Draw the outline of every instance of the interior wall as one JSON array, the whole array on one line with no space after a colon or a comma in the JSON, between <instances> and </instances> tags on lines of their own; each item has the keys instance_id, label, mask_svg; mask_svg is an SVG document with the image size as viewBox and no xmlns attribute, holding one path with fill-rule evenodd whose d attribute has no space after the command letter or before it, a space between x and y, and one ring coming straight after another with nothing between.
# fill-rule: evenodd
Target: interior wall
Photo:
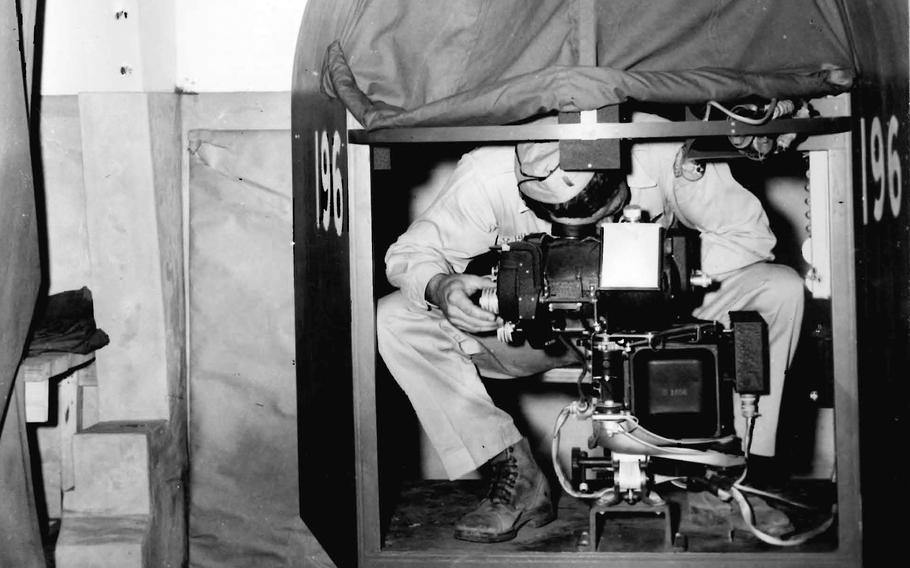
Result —
<instances>
[{"instance_id":1,"label":"interior wall","mask_svg":"<svg viewBox=\"0 0 910 568\"><path fill-rule=\"evenodd\" d=\"M294 42L305 2L277 0L261 3L200 1L94 0L74 4L65 0L45 0L44 9L40 73L42 98L40 126L47 252L45 278L51 293L78 288L102 277L129 257L146 258L139 250L123 250L117 259L106 253L103 234L94 235L95 251L90 251L90 219L109 217L110 199L89 203L83 165L84 154L98 155L109 138L103 133L86 143L82 132L98 133L99 125L80 119L76 93L174 92L180 54L181 84L193 90L267 91L277 85L288 90ZM185 184L181 187L165 181L164 195L171 195L169 185L177 191L175 205L157 204L168 211L161 219L144 216L141 211L121 208L114 213L123 229L131 227L134 235L147 223L173 225L158 235L181 233ZM114 297L95 297L99 307L117 319L113 322L98 321L102 328L116 327L125 304L138 290L125 288ZM167 403L160 397L138 397L125 394L127 401L115 395L106 405L138 418L128 400L141 399L158 408ZM162 178L161 173L173 167L173 162L162 161L166 148L149 146L151 165L161 171L146 172L151 183ZM140 155L120 156L112 166L121 173L132 171L126 165L140 166L149 164ZM132 333L118 335L117 342L129 339L138 352L153 353ZM181 339L158 329L151 339L172 343ZM181 261L164 263L165 271L180 271ZM176 303L173 298L163 298L169 315ZM103 109L102 115L119 108L116 104ZM153 281L137 281L140 290ZM170 251L173 240L160 243ZM169 329L183 328L175 320ZM117 140L108 149L122 148ZM134 246L119 240L120 248Z\"/></svg>"},{"instance_id":2,"label":"interior wall","mask_svg":"<svg viewBox=\"0 0 910 568\"><path fill-rule=\"evenodd\" d=\"M176 86L178 90L189 92L289 91L294 51L306 0L261 0L254 2L243 0L195 0L178 3L177 24L177 57Z\"/></svg>"},{"instance_id":3,"label":"interior wall","mask_svg":"<svg viewBox=\"0 0 910 568\"><path fill-rule=\"evenodd\" d=\"M46 155L44 184L48 253L45 277L51 293L77 288L87 283L88 249L85 230L86 210L81 170L81 147L76 99L63 97L91 92L170 92L176 89L188 92L264 92L289 90L295 42L306 0L275 0L253 3L236 0L194 0L177 2L173 0L89 0L77 3L66 0L44 0L39 72L42 103L40 110L42 154Z\"/></svg>"},{"instance_id":4,"label":"interior wall","mask_svg":"<svg viewBox=\"0 0 910 568\"><path fill-rule=\"evenodd\" d=\"M64 0L45 0L40 82L40 128L44 214L47 237L46 279L50 294L87 285L95 291L96 317L118 348L108 346L98 356L120 364L99 369L104 419L170 418L173 444L183 450L188 442L187 364L187 306L183 294L190 287L184 276L189 210L188 130L195 128L283 129L289 128L289 94L294 46L306 0L270 0L254 3L231 0L91 0L75 3ZM210 529L189 529L214 549L234 552L236 565L245 566L243 535L275 533L289 552L262 558L255 565L331 565L297 516L295 436L258 424L251 426L232 416L217 412L212 431L247 430L272 441L294 469L286 471L272 461L259 489L272 488L272 498L225 502ZM288 381L270 375L249 380L266 388L280 384L281 402L293 401L293 374ZM170 98L166 105L129 97L151 93ZM203 451L196 474L212 475ZM199 390L198 400L214 400L216 395ZM280 417L294 425L295 412L283 412ZM227 566L232 560L213 561L209 565ZM253 482L247 489L262 498ZM108 284L97 288L99 276ZM218 289L231 283L218 280ZM203 556L190 564L203 565ZM118 285L119 276L132 275ZM155 317L139 314L150 309ZM118 120L117 112L131 113Z\"/></svg>"},{"instance_id":5,"label":"interior wall","mask_svg":"<svg viewBox=\"0 0 910 568\"><path fill-rule=\"evenodd\" d=\"M44 96L103 91L259 92L289 90L295 45L306 0L262 0L258 2L239 0L88 0L77 2L66 0L45 0L41 92Z\"/></svg>"},{"instance_id":6,"label":"interior wall","mask_svg":"<svg viewBox=\"0 0 910 568\"><path fill-rule=\"evenodd\" d=\"M264 224L280 238L266 243L266 250L254 250L255 232L248 226L220 225L228 237L197 243L195 258L234 258L233 268L256 282L257 290L279 302L270 308L251 288L238 287L238 279L202 269L189 274L190 337L197 339L188 346L192 366L189 377L198 411L190 416L190 438L194 518L191 527L192 566L249 565L250 554L262 554L263 541L280 552L256 558L257 566L282 565L290 557L305 559L312 565L331 565L297 515L296 436L293 354L274 358L272 351L288 341L280 321L292 322L291 276L276 274L283 266L268 255L290 249L290 219L268 218ZM56 270L54 284L60 290L92 283L94 270L120 282L119 269L133 275L136 262L156 264L159 253L130 252L130 238L161 246L159 233L180 234L182 218L190 219L190 198L185 200L187 214L176 195L190 192L190 130L278 131L289 124L289 92L253 94L155 95L176 101L180 105L151 122L179 119L177 136L140 135L133 142L149 151L130 150L110 122L122 122L130 132L137 132L135 121L113 118L117 112L143 113L134 104L147 96L138 93L45 97L41 130L44 177L48 186L49 251ZM137 418L147 411L134 406L135 401L147 406L166 399L172 403L171 419L186 420L186 396L166 396L152 368L162 369L168 357L134 372L102 373L100 384L113 375L126 391L112 397L110 379L107 388L108 411ZM199 338L207 338L209 346L231 344L238 375L232 391L198 378L213 377L203 349L196 351ZM234 161L252 160L273 177L291 173L288 165L274 162L282 155L273 145L248 147ZM136 308L179 307L183 301L164 301L160 290L149 296L142 291L163 282L160 276L126 285L118 296L122 301L136 294L147 296ZM160 327L152 341L133 341L132 346L144 346L146 354L162 353L162 346L150 348L162 338L178 343L183 335L172 317L169 334ZM253 447L267 449L269 455L250 463L234 454L243 439L260 440ZM241 319L236 330L225 324L241 313L255 313L266 319L258 324ZM125 172L147 171L153 161L155 173L128 184L120 176ZM103 231L118 233L124 249L105 247ZM118 326L109 327L102 308L99 322L119 342L123 337ZM184 156L182 165L152 159L152 146L156 155ZM102 144L85 141L102 136L120 149L103 152ZM100 197L99 191L125 192L126 202ZM85 174L85 152L94 156L94 173ZM153 195L172 203L165 207L148 205ZM236 174L249 179L245 187L260 188L255 175ZM226 209L211 206L210 218L220 219ZM175 269L173 250L160 270ZM89 113L80 113L80 98L91 101ZM166 376L184 378L186 371L175 367ZM183 172L181 177L161 177L166 169ZM107 118L85 118L106 107ZM214 174L216 178L229 185L233 176ZM273 135L279 142L288 143L288 133ZM171 393L183 392L180 383L170 386ZM240 466L248 463L264 469L251 471ZM112 180L106 191L98 179ZM246 373L250 365L258 366L260 372ZM99 299L113 296L109 286ZM293 406L269 414L289 402ZM232 404L239 404L242 412L233 412ZM243 342L244 333L256 340ZM236 241L248 247L236 250ZM84 138L85 127L94 133ZM262 420L257 411L272 417ZM85 201L87 191L96 197Z\"/></svg>"},{"instance_id":7,"label":"interior wall","mask_svg":"<svg viewBox=\"0 0 910 568\"><path fill-rule=\"evenodd\" d=\"M41 51L40 89L41 95L59 95L106 91L151 92L173 92L176 63L176 46L175 23L177 2L173 0L88 0L77 2L66 0L45 0Z\"/></svg>"},{"instance_id":8,"label":"interior wall","mask_svg":"<svg viewBox=\"0 0 910 568\"><path fill-rule=\"evenodd\" d=\"M261 557L288 557L294 554L286 549L299 522L296 505L294 434L293 315L291 233L290 132L269 130L223 131L200 130L189 133L190 173L190 254L189 258L191 342L191 512L193 564L198 566L261 565Z\"/></svg>"},{"instance_id":9,"label":"interior wall","mask_svg":"<svg viewBox=\"0 0 910 568\"><path fill-rule=\"evenodd\" d=\"M48 293L53 294L68 290L78 289L88 284L90 278L89 247L86 214L86 198L83 178L81 125L80 121L78 97L73 95L63 96L46 96L41 100L42 110L39 118L40 148L41 177L44 190L44 209L46 232L46 264L48 268Z\"/></svg>"},{"instance_id":10,"label":"interior wall","mask_svg":"<svg viewBox=\"0 0 910 568\"><path fill-rule=\"evenodd\" d=\"M104 420L168 419L171 401L183 399L184 318L181 206L179 163L179 126L176 94L111 93L80 94L79 99L89 250L90 277L88 285L92 292L96 322L111 338L110 344L97 353L100 419Z\"/></svg>"},{"instance_id":11,"label":"interior wall","mask_svg":"<svg viewBox=\"0 0 910 568\"><path fill-rule=\"evenodd\" d=\"M190 407L191 500L190 557L192 566L333 566L298 515L295 373L294 369L290 199L290 97L288 92L270 93L213 93L182 97L185 187L188 191Z\"/></svg>"}]
</instances>

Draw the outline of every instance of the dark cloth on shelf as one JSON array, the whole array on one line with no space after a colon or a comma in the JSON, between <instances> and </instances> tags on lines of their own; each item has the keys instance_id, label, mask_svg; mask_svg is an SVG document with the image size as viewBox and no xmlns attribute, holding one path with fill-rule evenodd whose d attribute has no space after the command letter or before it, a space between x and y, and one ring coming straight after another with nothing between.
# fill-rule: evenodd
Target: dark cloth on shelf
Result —
<instances>
[{"instance_id":1,"label":"dark cloth on shelf","mask_svg":"<svg viewBox=\"0 0 910 568\"><path fill-rule=\"evenodd\" d=\"M62 352L84 354L100 349L109 343L109 337L104 331L96 327L93 312L92 292L85 286L78 290L66 291L49 296L46 300L39 302L27 349L27 357L50 352Z\"/></svg>"}]
</instances>

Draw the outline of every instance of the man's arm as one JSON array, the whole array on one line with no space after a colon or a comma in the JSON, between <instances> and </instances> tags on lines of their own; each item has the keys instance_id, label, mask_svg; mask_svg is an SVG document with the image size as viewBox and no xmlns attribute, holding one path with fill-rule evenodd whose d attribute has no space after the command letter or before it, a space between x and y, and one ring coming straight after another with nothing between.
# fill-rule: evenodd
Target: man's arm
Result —
<instances>
[{"instance_id":1,"label":"man's arm","mask_svg":"<svg viewBox=\"0 0 910 568\"><path fill-rule=\"evenodd\" d=\"M640 144L633 147L633 173L630 185L634 182L642 187L652 184L660 187L664 204L683 224L700 232L702 268L707 274L716 277L754 263L774 259L772 252L777 240L770 229L768 219L759 199L735 180L727 164L720 162L707 163L702 176L694 181L674 174L674 166L681 144L661 142Z\"/></svg>"},{"instance_id":2,"label":"man's arm","mask_svg":"<svg viewBox=\"0 0 910 568\"><path fill-rule=\"evenodd\" d=\"M457 328L474 333L493 331L502 324L502 320L492 313L481 308L470 299L472 295L485 288L495 287L494 283L488 278L474 275L457 274L438 274L432 277L426 288L426 297L427 301L439 307L449 321Z\"/></svg>"},{"instance_id":3,"label":"man's arm","mask_svg":"<svg viewBox=\"0 0 910 568\"><path fill-rule=\"evenodd\" d=\"M737 182L733 177L727 164L721 163L707 164L703 177L696 181L689 181L682 177L674 178L671 207L676 211L681 222L700 231L702 268L707 274L717 277L734 270L762 261L774 260L772 251L777 241L771 230L767 216L758 198Z\"/></svg>"},{"instance_id":4,"label":"man's arm","mask_svg":"<svg viewBox=\"0 0 910 568\"><path fill-rule=\"evenodd\" d=\"M468 156L462 159L437 197L427 209L389 249L385 257L387 278L417 307L427 308L429 302L445 310L449 306L457 307L461 314L453 313L454 323L461 319L470 327L489 329L490 314L473 305L465 305L465 300L481 288L492 284L489 279L461 274L471 259L489 250L496 243L497 227L496 208L501 206L501 200L491 199L491 192L501 191L500 185L516 183L510 160L496 172L478 172L477 161ZM512 158L507 152L502 156Z\"/></svg>"},{"instance_id":5,"label":"man's arm","mask_svg":"<svg viewBox=\"0 0 910 568\"><path fill-rule=\"evenodd\" d=\"M675 175L674 167L681 145L677 142L656 142L633 145L633 170L628 183L643 188L660 186L664 205L685 225L701 232L702 270L715 277L760 261L773 260L772 252L777 240L771 231L767 217L758 199L734 179L727 164L720 162L707 163L702 178L693 181ZM663 118L643 113L635 113L632 121L651 122L667 122Z\"/></svg>"}]
</instances>

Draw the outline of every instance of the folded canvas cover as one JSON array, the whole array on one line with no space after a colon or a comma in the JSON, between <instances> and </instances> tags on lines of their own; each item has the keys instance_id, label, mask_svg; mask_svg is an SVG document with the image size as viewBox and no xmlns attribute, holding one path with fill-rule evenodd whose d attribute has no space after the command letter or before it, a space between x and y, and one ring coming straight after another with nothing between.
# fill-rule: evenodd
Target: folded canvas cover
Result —
<instances>
[{"instance_id":1,"label":"folded canvas cover","mask_svg":"<svg viewBox=\"0 0 910 568\"><path fill-rule=\"evenodd\" d=\"M851 86L855 69L839 0L459 0L364 0L354 3L342 33L329 48L323 65L322 88L328 95L340 98L366 129L406 126L506 124L548 112L589 110L631 99L665 103L694 103L708 100L731 101L754 95L765 97L809 97L839 92Z\"/></svg>"}]
</instances>

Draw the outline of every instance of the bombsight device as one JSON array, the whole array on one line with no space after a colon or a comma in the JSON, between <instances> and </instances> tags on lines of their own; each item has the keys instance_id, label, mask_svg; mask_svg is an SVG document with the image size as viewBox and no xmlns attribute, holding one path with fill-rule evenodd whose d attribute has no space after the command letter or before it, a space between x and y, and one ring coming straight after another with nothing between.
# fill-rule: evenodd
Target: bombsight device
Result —
<instances>
[{"instance_id":1,"label":"bombsight device","mask_svg":"<svg viewBox=\"0 0 910 568\"><path fill-rule=\"evenodd\" d=\"M653 489L659 483L650 468L652 460L669 460L723 470L745 465L745 455L733 428L733 391L739 393L747 420L756 418L755 400L768 389L768 344L766 324L756 312L730 312L730 325L693 318L692 312L716 284L701 271L697 232L650 222L640 208L627 205L620 221L581 226L554 224L552 234L534 234L496 247L484 260L497 286L484 290L479 299L481 307L499 315L505 323L497 330L499 340L514 345L527 344L559 356L572 349L577 356L579 398L561 412L554 429L552 453L556 472L567 494L597 500L592 513L592 531L598 515L621 506L663 509L667 504ZM571 476L565 475L558 459L559 432L567 417L592 421L587 450L572 448Z\"/></svg>"}]
</instances>

